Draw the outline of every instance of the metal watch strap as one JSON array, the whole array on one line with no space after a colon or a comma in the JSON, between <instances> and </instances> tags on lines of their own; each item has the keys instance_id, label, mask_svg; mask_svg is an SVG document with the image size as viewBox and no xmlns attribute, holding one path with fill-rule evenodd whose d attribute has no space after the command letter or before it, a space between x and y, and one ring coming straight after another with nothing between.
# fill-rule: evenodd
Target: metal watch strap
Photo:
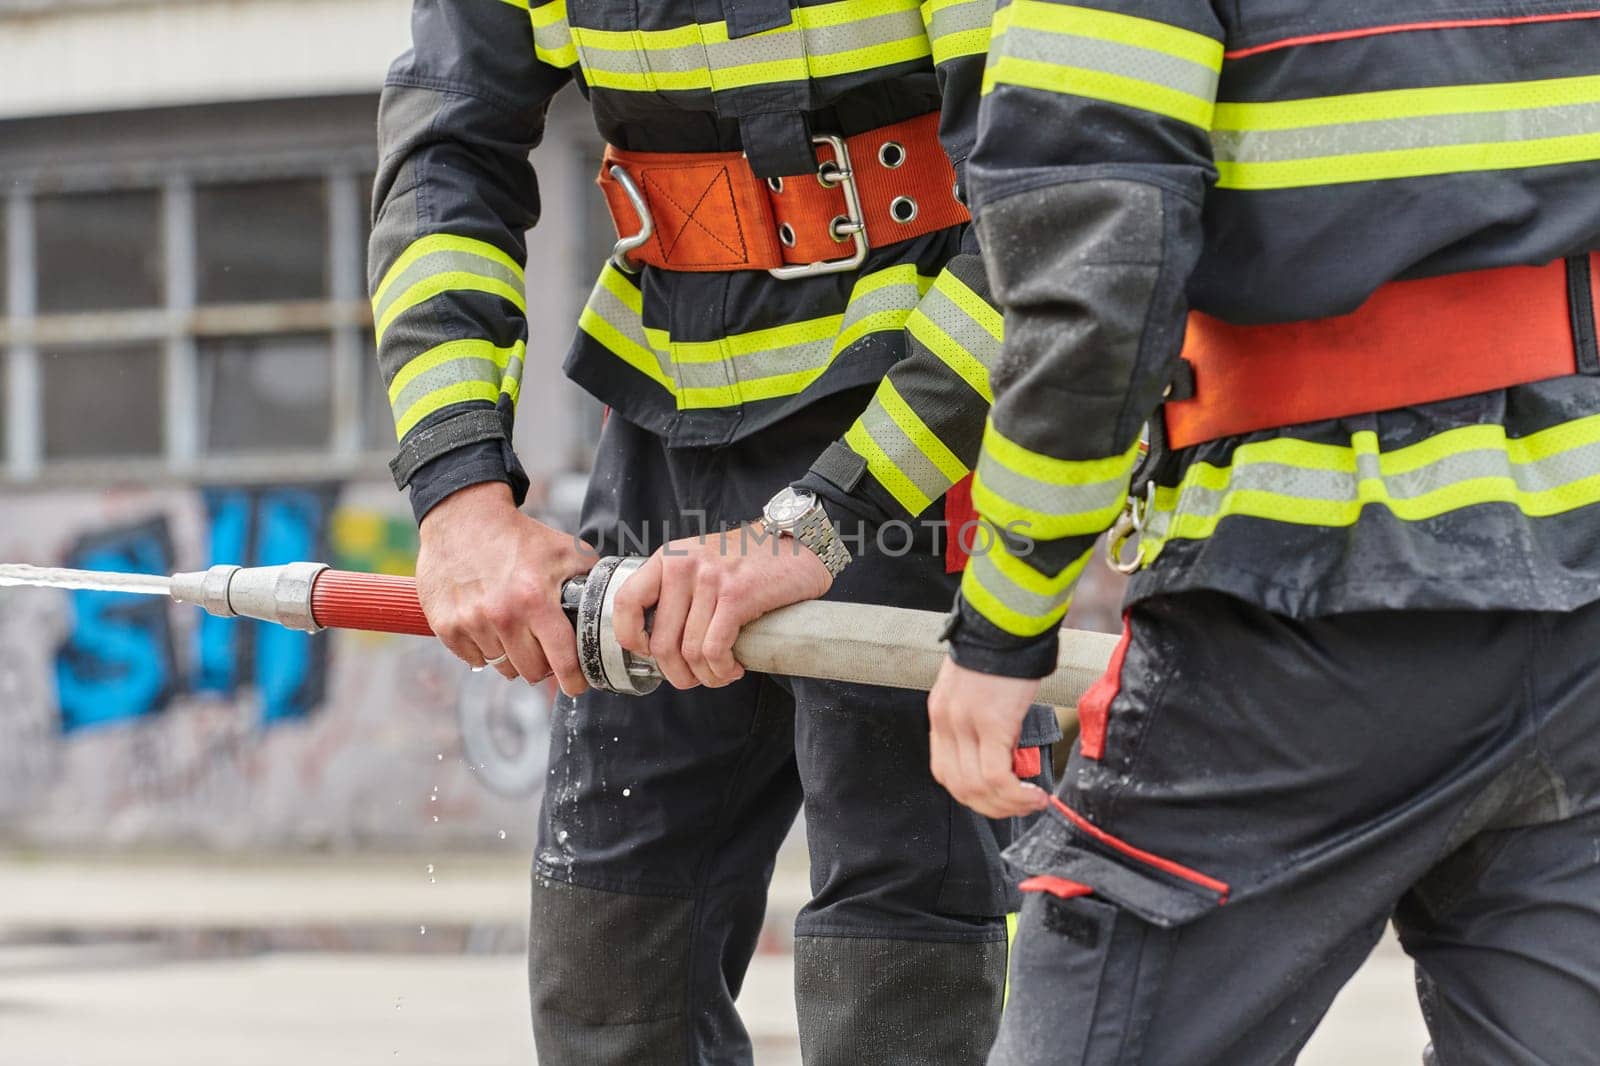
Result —
<instances>
[{"instance_id":1,"label":"metal watch strap","mask_svg":"<svg viewBox=\"0 0 1600 1066\"><path fill-rule=\"evenodd\" d=\"M814 553L829 571L831 576L836 578L852 560L820 503L800 520L792 534L799 543Z\"/></svg>"}]
</instances>

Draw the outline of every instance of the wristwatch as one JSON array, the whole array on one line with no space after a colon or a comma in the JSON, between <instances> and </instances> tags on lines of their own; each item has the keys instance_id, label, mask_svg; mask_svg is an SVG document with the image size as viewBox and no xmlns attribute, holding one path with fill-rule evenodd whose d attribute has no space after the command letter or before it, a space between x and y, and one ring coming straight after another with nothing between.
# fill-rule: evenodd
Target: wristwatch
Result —
<instances>
[{"instance_id":1,"label":"wristwatch","mask_svg":"<svg viewBox=\"0 0 1600 1066\"><path fill-rule=\"evenodd\" d=\"M788 534L818 557L833 577L837 577L852 560L819 499L811 492L787 487L772 497L764 507L761 523L768 534Z\"/></svg>"}]
</instances>

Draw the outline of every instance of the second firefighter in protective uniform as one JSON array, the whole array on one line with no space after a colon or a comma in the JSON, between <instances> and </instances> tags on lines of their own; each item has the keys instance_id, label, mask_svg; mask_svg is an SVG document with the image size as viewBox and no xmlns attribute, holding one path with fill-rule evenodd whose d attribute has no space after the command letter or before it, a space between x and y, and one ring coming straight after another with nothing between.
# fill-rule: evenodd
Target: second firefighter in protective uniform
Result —
<instances>
[{"instance_id":1,"label":"second firefighter in protective uniform","mask_svg":"<svg viewBox=\"0 0 1600 1066\"><path fill-rule=\"evenodd\" d=\"M809 1064L978 1063L993 1039L1003 987L1009 889L998 858L1010 829L961 807L930 777L924 701L914 694L742 673L721 648L746 618L807 595L943 610L957 586L955 555L938 525L976 456L1000 331L956 186L972 141L992 4L984 0L672 0L640 4L574 0L415 0L412 49L392 67L383 96L371 277L381 362L402 443L394 468L421 521L420 590L431 623L460 658L534 681L553 671L571 696L558 711L534 874L530 961L534 1030L541 1060L554 1064L749 1063L751 1046L733 1005L760 932L776 849L803 808L812 860L812 897L795 927L801 1051ZM556 589L590 562L572 540L517 513L527 483L509 441L525 360L551 358L552 324L525 320L525 237L541 206L528 154L541 138L546 107L567 82L577 82L610 146L602 187L624 241L597 281L566 363L567 373L610 408L582 516L583 539L608 555L690 538L682 553L663 554L631 581L632 633L677 687L642 699L586 691ZM1018 742L1031 757L1055 738L1053 717L1040 713ZM725 550L725 527L765 538L766 551ZM655 599L655 627L644 636L642 608Z\"/></svg>"},{"instance_id":2,"label":"second firefighter in protective uniform","mask_svg":"<svg viewBox=\"0 0 1600 1066\"><path fill-rule=\"evenodd\" d=\"M977 228L1007 331L973 497L995 527L1026 520L1035 543L976 559L964 576L952 655L930 700L935 773L963 800L996 817L1040 805L1003 767L1079 572L1128 497L1141 425L1152 422L1155 447L1132 492L1143 535L1122 644L1105 679L1080 704L1081 737L1058 795L1011 856L1029 876L995 1066L1271 1066L1290 1063L1391 919L1412 959L1437 1066L1592 1066L1600 1061L1600 350L1600 4L1588 1L1011 0L997 10L978 144L968 170Z\"/></svg>"}]
</instances>

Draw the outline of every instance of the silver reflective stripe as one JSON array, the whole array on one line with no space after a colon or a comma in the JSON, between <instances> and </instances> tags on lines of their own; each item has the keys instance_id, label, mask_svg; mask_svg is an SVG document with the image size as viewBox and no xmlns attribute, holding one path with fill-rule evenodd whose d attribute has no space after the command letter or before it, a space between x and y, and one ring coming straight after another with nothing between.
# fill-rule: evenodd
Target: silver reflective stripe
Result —
<instances>
[{"instance_id":1,"label":"silver reflective stripe","mask_svg":"<svg viewBox=\"0 0 1600 1066\"><path fill-rule=\"evenodd\" d=\"M813 57L839 54L914 39L924 39L926 32L919 11L912 6L837 25L809 27L804 32L804 45L806 54Z\"/></svg>"},{"instance_id":2,"label":"silver reflective stripe","mask_svg":"<svg viewBox=\"0 0 1600 1066\"><path fill-rule=\"evenodd\" d=\"M1323 124L1276 130L1213 130L1211 135L1215 156L1219 161L1247 163L1271 162L1474 144L1497 144L1600 133L1600 101L1557 107L1489 112L1434 115L1338 124Z\"/></svg>"},{"instance_id":3,"label":"silver reflective stripe","mask_svg":"<svg viewBox=\"0 0 1600 1066\"><path fill-rule=\"evenodd\" d=\"M1219 74L1212 68L1167 53L1102 39L1063 33L1009 30L1005 35L1004 55L1017 59L1099 72L1161 86L1208 101L1215 97Z\"/></svg>"},{"instance_id":4,"label":"silver reflective stripe","mask_svg":"<svg viewBox=\"0 0 1600 1066\"><path fill-rule=\"evenodd\" d=\"M573 38L567 21L563 18L553 24L534 27L534 42L537 50L551 54L540 58L561 59L570 63L572 56L561 54L573 48Z\"/></svg>"},{"instance_id":5,"label":"silver reflective stripe","mask_svg":"<svg viewBox=\"0 0 1600 1066\"><path fill-rule=\"evenodd\" d=\"M681 31L642 31L633 48L613 42L612 31L596 31L578 27L571 31L586 71L636 82L639 89L649 86L652 74L673 75L673 81L664 88L708 88L721 81L717 73L775 64L772 78L755 78L755 82L801 78L813 73L814 60L924 37L924 27L915 8L903 8L832 25L788 28L738 39L705 41L705 27L695 27L703 39L691 44L655 46L650 43L650 33L677 34Z\"/></svg>"},{"instance_id":6,"label":"silver reflective stripe","mask_svg":"<svg viewBox=\"0 0 1600 1066\"><path fill-rule=\"evenodd\" d=\"M655 358L658 371L662 378L669 382L673 380L673 367L667 355L653 347L646 337L639 314L629 307L605 286L603 273L601 282L596 285L585 308L622 335L624 339L642 349L646 356ZM615 270L608 265L606 271Z\"/></svg>"},{"instance_id":7,"label":"silver reflective stripe","mask_svg":"<svg viewBox=\"0 0 1600 1066\"><path fill-rule=\"evenodd\" d=\"M374 322L383 322L389 310L417 284L437 275L452 273L468 274L498 280L518 291L523 290L523 280L504 265L489 258L458 250L440 250L425 255L410 264L397 276L385 279L383 298L374 305Z\"/></svg>"},{"instance_id":8,"label":"silver reflective stripe","mask_svg":"<svg viewBox=\"0 0 1600 1066\"><path fill-rule=\"evenodd\" d=\"M840 337L847 337L870 316L887 313L898 313L909 315L917 306L923 294L916 280L906 282L886 285L852 299L846 310L839 331Z\"/></svg>"},{"instance_id":9,"label":"silver reflective stripe","mask_svg":"<svg viewBox=\"0 0 1600 1066\"><path fill-rule=\"evenodd\" d=\"M961 2L944 6L935 11L928 25L928 32L937 49L939 40L954 34L978 30L988 30L992 21L995 4L994 0L964 0Z\"/></svg>"},{"instance_id":10,"label":"silver reflective stripe","mask_svg":"<svg viewBox=\"0 0 1600 1066\"><path fill-rule=\"evenodd\" d=\"M974 487L975 498L984 497L979 504L985 515L1005 523L1016 521L1028 523L1025 533L1043 539L1055 539L1063 536L1100 533L1113 521L1124 503L1135 459L1130 452L1127 464L1106 479L1084 483L1064 484L1038 480L1004 466L986 449L980 457Z\"/></svg>"},{"instance_id":11,"label":"silver reflective stripe","mask_svg":"<svg viewBox=\"0 0 1600 1066\"><path fill-rule=\"evenodd\" d=\"M687 388L714 388L731 384L736 381L751 381L826 367L834 355L832 337L771 349L738 354L714 361L677 361L673 363L680 386Z\"/></svg>"},{"instance_id":12,"label":"silver reflective stripe","mask_svg":"<svg viewBox=\"0 0 1600 1066\"><path fill-rule=\"evenodd\" d=\"M860 418L860 424L899 472L929 501L936 500L946 492L954 482L940 470L901 428L875 398ZM908 506L906 500L899 501L915 514L918 509Z\"/></svg>"},{"instance_id":13,"label":"silver reflective stripe","mask_svg":"<svg viewBox=\"0 0 1600 1066\"><path fill-rule=\"evenodd\" d=\"M991 332L964 310L937 284L923 298L916 311L942 329L958 346L988 369L993 370L1000 356L1001 342Z\"/></svg>"},{"instance_id":14,"label":"silver reflective stripe","mask_svg":"<svg viewBox=\"0 0 1600 1066\"><path fill-rule=\"evenodd\" d=\"M1517 501L1514 497L1553 493L1556 498L1535 508L1535 513L1555 513L1591 503L1592 492L1572 490L1600 474L1600 441L1593 441L1540 458L1518 463L1504 447L1483 447L1447 454L1412 468L1387 474L1382 471L1383 457L1368 450L1353 454L1354 470L1309 468L1281 462L1251 460L1242 447L1231 467L1224 467L1225 487L1212 488L1198 482L1217 478L1216 467L1192 467L1176 490L1175 507L1172 489L1160 491L1147 529L1158 541L1182 523L1205 523L1231 513L1301 524L1349 525L1365 505L1385 506L1409 520L1431 517L1480 503ZM1559 499L1564 491L1574 491L1571 500Z\"/></svg>"},{"instance_id":15,"label":"silver reflective stripe","mask_svg":"<svg viewBox=\"0 0 1600 1066\"><path fill-rule=\"evenodd\" d=\"M968 562L966 581L975 582L1004 606L1007 611L1026 619L1051 619L1063 612L1071 598L1076 578L1083 568L1081 559L1068 568L1060 580L1038 575L1039 583L1058 585L1057 591L1044 593L1026 587L1011 578L1000 566L1003 549L992 543L986 546L980 536L973 545L975 549ZM989 618L1008 631L1016 631L1016 627L1002 624L998 618ZM1026 561L1011 559L1010 566L1027 567Z\"/></svg>"},{"instance_id":16,"label":"silver reflective stripe","mask_svg":"<svg viewBox=\"0 0 1600 1066\"><path fill-rule=\"evenodd\" d=\"M502 388L507 377L520 382L522 371L522 359L513 355L506 370L502 371L498 364L487 358L467 356L446 362L422 372L409 382L392 400L392 407L397 417L405 414L422 398L440 389L464 382L481 381Z\"/></svg>"}]
</instances>

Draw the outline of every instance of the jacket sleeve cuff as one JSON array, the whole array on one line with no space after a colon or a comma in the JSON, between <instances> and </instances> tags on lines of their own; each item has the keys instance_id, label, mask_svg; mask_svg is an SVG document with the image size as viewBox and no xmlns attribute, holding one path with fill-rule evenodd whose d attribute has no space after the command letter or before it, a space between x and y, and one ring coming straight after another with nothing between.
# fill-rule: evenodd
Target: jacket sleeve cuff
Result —
<instances>
[{"instance_id":1,"label":"jacket sleeve cuff","mask_svg":"<svg viewBox=\"0 0 1600 1066\"><path fill-rule=\"evenodd\" d=\"M498 482L507 484L511 489L514 501L519 507L526 499L530 482L510 444L503 440L487 440L461 446L422 464L410 476L410 499L415 518L419 526L428 512L453 493L475 484Z\"/></svg>"},{"instance_id":2,"label":"jacket sleeve cuff","mask_svg":"<svg viewBox=\"0 0 1600 1066\"><path fill-rule=\"evenodd\" d=\"M872 491L876 483L867 470L866 461L842 441L834 441L802 478L793 483L793 487L813 492L827 503L830 516L841 525L848 523L863 534L873 534L882 523L903 516L883 504Z\"/></svg>"},{"instance_id":3,"label":"jacket sleeve cuff","mask_svg":"<svg viewBox=\"0 0 1600 1066\"><path fill-rule=\"evenodd\" d=\"M976 612L958 593L942 637L948 644L952 660L964 668L991 675L1021 678L1042 678L1054 672L1058 661L1058 630L1053 628L1035 637L1025 638L1003 632Z\"/></svg>"}]
</instances>

